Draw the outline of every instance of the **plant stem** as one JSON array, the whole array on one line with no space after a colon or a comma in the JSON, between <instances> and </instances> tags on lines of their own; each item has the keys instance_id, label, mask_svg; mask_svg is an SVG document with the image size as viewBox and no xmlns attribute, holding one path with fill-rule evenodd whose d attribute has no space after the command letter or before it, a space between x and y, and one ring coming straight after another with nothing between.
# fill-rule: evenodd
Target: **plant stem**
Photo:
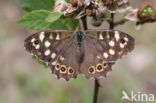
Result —
<instances>
[{"instance_id":1,"label":"plant stem","mask_svg":"<svg viewBox=\"0 0 156 103\"><path fill-rule=\"evenodd\" d=\"M114 29L114 13L111 13L111 18L110 25L109 29Z\"/></svg>"},{"instance_id":2,"label":"plant stem","mask_svg":"<svg viewBox=\"0 0 156 103\"><path fill-rule=\"evenodd\" d=\"M127 22L129 20L123 19L122 20L115 22L114 21L114 26L122 25L123 24Z\"/></svg>"},{"instance_id":3,"label":"plant stem","mask_svg":"<svg viewBox=\"0 0 156 103\"><path fill-rule=\"evenodd\" d=\"M100 87L99 83L97 79L95 79L94 86L94 94L93 103L97 103L98 94L99 88Z\"/></svg>"},{"instance_id":4,"label":"plant stem","mask_svg":"<svg viewBox=\"0 0 156 103\"><path fill-rule=\"evenodd\" d=\"M89 29L88 28L87 23L87 17L85 16L84 15L81 19L84 31L85 30Z\"/></svg>"}]
</instances>

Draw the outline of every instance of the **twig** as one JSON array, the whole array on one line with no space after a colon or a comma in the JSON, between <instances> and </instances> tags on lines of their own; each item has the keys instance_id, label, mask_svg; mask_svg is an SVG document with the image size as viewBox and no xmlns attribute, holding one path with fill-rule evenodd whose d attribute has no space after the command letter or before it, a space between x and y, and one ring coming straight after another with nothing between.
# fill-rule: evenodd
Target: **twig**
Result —
<instances>
[{"instance_id":1,"label":"twig","mask_svg":"<svg viewBox=\"0 0 156 103\"><path fill-rule=\"evenodd\" d=\"M115 22L114 23L114 27L120 25L121 25L127 22L129 20L125 19L122 19L122 20Z\"/></svg>"},{"instance_id":2,"label":"twig","mask_svg":"<svg viewBox=\"0 0 156 103\"><path fill-rule=\"evenodd\" d=\"M85 30L89 29L88 28L87 23L87 17L85 16L84 15L81 19L84 31Z\"/></svg>"},{"instance_id":3,"label":"twig","mask_svg":"<svg viewBox=\"0 0 156 103\"><path fill-rule=\"evenodd\" d=\"M123 19L120 20L116 22L115 23L114 18L115 14L113 13L111 13L111 20L106 20L109 22L110 26L109 30L110 29L115 29L113 28L119 25L121 25L127 22L128 20L123 18Z\"/></svg>"},{"instance_id":4,"label":"twig","mask_svg":"<svg viewBox=\"0 0 156 103\"><path fill-rule=\"evenodd\" d=\"M109 22L110 24L110 28L108 29L114 29L114 13L111 13L111 21Z\"/></svg>"},{"instance_id":5,"label":"twig","mask_svg":"<svg viewBox=\"0 0 156 103\"><path fill-rule=\"evenodd\" d=\"M98 93L100 85L99 86L99 82L96 78L95 80L94 87L94 94L93 103L97 103Z\"/></svg>"}]
</instances>

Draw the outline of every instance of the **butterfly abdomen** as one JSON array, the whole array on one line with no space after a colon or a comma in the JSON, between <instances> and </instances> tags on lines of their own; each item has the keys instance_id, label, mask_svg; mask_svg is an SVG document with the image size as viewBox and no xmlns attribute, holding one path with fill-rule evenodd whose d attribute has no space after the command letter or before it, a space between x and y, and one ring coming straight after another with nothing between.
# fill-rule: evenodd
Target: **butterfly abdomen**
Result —
<instances>
[{"instance_id":1,"label":"butterfly abdomen","mask_svg":"<svg viewBox=\"0 0 156 103\"><path fill-rule=\"evenodd\" d=\"M84 49L81 45L80 48L78 45L77 50L77 56L78 62L80 65L83 61L84 57Z\"/></svg>"}]
</instances>

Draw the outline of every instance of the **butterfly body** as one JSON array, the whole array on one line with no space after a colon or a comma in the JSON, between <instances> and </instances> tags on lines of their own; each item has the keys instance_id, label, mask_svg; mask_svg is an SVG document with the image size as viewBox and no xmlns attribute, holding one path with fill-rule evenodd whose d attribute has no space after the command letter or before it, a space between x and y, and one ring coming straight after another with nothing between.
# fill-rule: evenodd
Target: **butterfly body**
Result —
<instances>
[{"instance_id":1,"label":"butterfly body","mask_svg":"<svg viewBox=\"0 0 156 103\"><path fill-rule=\"evenodd\" d=\"M127 34L119 31L111 30L98 30L78 31L74 31L59 30L55 31L49 31L39 32L35 34L32 35L25 40L25 46L26 50L45 62L47 62L53 74L56 74L58 78L66 78L64 79L68 80L71 78L75 78L78 74L82 73L83 74L88 78L92 77L97 78L101 76L106 76L106 73L111 70L112 65L114 64L116 60L120 58L124 55L131 51L134 47L135 42L134 38Z\"/></svg>"},{"instance_id":2,"label":"butterfly body","mask_svg":"<svg viewBox=\"0 0 156 103\"><path fill-rule=\"evenodd\" d=\"M80 31L77 31L76 33L77 43L80 47L82 43L82 42L84 39L84 33Z\"/></svg>"}]
</instances>

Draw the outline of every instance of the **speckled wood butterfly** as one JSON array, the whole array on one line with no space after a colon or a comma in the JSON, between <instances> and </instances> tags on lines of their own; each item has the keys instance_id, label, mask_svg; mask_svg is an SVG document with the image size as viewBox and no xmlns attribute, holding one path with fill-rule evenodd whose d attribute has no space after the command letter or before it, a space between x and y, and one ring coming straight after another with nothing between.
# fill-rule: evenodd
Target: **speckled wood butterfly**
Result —
<instances>
[{"instance_id":1,"label":"speckled wood butterfly","mask_svg":"<svg viewBox=\"0 0 156 103\"><path fill-rule=\"evenodd\" d=\"M48 65L52 71L52 73L57 75L58 78L66 78L64 79L68 80L71 78L76 78L78 74L82 73L83 74L88 78L92 77L97 78L101 76L106 76L106 73L111 70L112 65L114 64L117 59L121 58L121 57L129 52L134 48L135 42L134 38L127 34L123 32L114 30L90 30L82 32L83 31L76 31L60 30L52 31L54 30L50 31L46 31L40 32L32 35L25 40L25 46L26 50L45 62L49 64Z\"/></svg>"}]
</instances>

